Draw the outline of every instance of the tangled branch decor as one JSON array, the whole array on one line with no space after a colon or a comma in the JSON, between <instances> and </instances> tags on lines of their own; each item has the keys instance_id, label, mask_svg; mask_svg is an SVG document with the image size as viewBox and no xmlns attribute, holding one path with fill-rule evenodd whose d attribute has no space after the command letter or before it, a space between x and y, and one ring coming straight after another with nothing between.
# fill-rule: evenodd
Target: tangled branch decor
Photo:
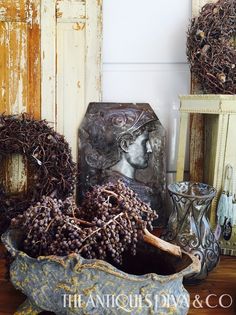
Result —
<instances>
[{"instance_id":1,"label":"tangled branch decor","mask_svg":"<svg viewBox=\"0 0 236 315\"><path fill-rule=\"evenodd\" d=\"M0 218L1 222L0 231L4 230L10 222L10 219L27 209L30 205L40 200L43 195L52 195L56 198L63 200L72 194L74 189L75 175L75 167L69 146L64 137L53 130L45 120L35 120L26 114L20 115L0 115L0 160L8 156L15 154L22 155L25 163L27 163L27 177L28 187L26 192L15 195L12 195L4 191L4 186L0 179Z\"/></svg>"},{"instance_id":2,"label":"tangled branch decor","mask_svg":"<svg viewBox=\"0 0 236 315\"><path fill-rule=\"evenodd\" d=\"M201 11L199 17L192 19L191 25L188 31L187 46L187 55L192 74L194 75L201 86L204 93L223 94L236 94L236 0L220 0L216 3L211 3L204 5Z\"/></svg>"}]
</instances>

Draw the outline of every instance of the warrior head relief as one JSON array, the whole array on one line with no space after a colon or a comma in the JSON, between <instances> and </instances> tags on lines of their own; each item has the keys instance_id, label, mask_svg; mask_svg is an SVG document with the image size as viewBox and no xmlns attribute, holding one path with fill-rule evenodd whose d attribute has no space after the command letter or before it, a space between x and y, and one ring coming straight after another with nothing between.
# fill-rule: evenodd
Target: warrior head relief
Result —
<instances>
[{"instance_id":1,"label":"warrior head relief","mask_svg":"<svg viewBox=\"0 0 236 315\"><path fill-rule=\"evenodd\" d=\"M141 199L149 204L155 209L162 208L162 195L164 190L165 182L165 164L164 157L165 133L163 128L154 112L148 104L131 104L109 103L91 103L88 108L87 112L80 128L80 147L79 152L80 160L79 164L81 169L80 173L84 179L80 179L79 187L79 192L80 196L92 185L121 179L136 192ZM88 174L83 177L83 173Z\"/></svg>"}]
</instances>

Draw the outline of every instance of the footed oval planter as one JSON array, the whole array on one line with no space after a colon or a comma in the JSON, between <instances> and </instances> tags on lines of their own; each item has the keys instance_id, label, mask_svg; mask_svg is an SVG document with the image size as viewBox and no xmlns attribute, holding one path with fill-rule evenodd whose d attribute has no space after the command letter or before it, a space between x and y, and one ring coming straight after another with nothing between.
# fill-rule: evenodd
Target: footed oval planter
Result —
<instances>
[{"instance_id":1,"label":"footed oval planter","mask_svg":"<svg viewBox=\"0 0 236 315\"><path fill-rule=\"evenodd\" d=\"M76 253L64 257L54 256L42 256L34 259L18 249L22 234L15 230L8 230L2 236L2 240L8 250L12 255L14 260L10 267L10 274L13 285L27 296L25 303L21 305L15 314L35 315L45 310L61 315L88 314L105 315L115 314L120 315L129 313L137 315L154 314L187 314L189 307L189 295L182 283L184 276L199 272L201 264L197 258L183 251L181 259L162 252L149 245L141 244L135 257L126 257L121 270L104 261L95 259L91 260L85 259Z\"/></svg>"}]
</instances>

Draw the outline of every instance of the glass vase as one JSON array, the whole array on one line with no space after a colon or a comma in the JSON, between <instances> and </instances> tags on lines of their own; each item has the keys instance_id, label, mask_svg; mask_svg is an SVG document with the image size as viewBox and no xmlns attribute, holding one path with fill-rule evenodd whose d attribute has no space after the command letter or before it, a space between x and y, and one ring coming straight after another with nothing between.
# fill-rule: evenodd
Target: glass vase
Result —
<instances>
[{"instance_id":1,"label":"glass vase","mask_svg":"<svg viewBox=\"0 0 236 315\"><path fill-rule=\"evenodd\" d=\"M210 207L212 201L215 196L216 192L215 188L203 183L183 182L178 182L168 185L168 190L173 203L173 209L168 222L167 231L164 237L167 240L180 246L184 250L198 257L201 262L201 271L193 276L185 280L188 282L197 282L206 278L208 274L217 264L219 260L220 248L218 243L210 227L209 221L206 215Z\"/></svg>"}]
</instances>

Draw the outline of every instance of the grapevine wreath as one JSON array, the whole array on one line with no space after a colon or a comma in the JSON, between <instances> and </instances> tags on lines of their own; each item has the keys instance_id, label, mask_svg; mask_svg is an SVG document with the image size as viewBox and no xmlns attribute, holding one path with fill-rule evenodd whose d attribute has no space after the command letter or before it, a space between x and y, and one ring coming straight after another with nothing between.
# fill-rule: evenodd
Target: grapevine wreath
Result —
<instances>
[{"instance_id":1,"label":"grapevine wreath","mask_svg":"<svg viewBox=\"0 0 236 315\"><path fill-rule=\"evenodd\" d=\"M195 76L204 92L218 94L236 94L236 21L236 0L220 0L216 3L211 3L204 5L201 11L199 17L193 19L189 31L188 29L187 48L187 54L191 69L191 71Z\"/></svg>"},{"instance_id":2,"label":"grapevine wreath","mask_svg":"<svg viewBox=\"0 0 236 315\"><path fill-rule=\"evenodd\" d=\"M32 204L40 200L43 195L52 195L56 198L63 200L72 194L74 189L75 175L75 165L72 159L71 152L68 144L65 140L63 136L54 131L45 120L35 120L26 114L20 115L0 115L0 161L4 160L5 157L14 154L18 154L22 155L27 166L27 192L15 195L9 194L4 190L4 186L0 175L0 228L2 232L8 226L10 219L21 213Z\"/></svg>"}]
</instances>

